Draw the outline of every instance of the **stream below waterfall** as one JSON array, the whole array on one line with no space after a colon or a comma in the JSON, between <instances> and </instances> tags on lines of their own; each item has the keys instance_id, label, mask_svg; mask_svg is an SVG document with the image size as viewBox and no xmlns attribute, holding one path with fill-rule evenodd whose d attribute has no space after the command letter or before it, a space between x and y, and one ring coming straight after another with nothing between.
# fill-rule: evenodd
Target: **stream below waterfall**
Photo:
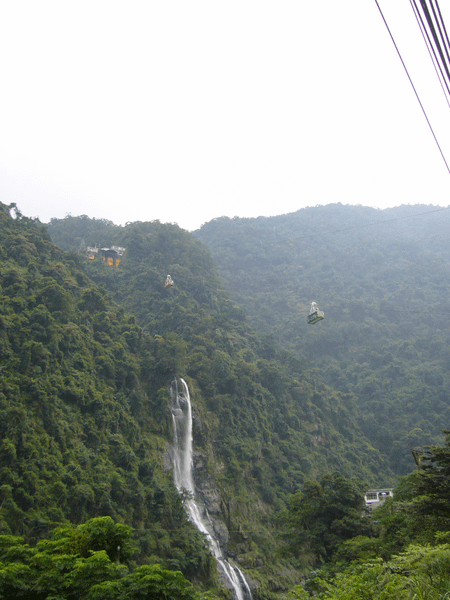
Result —
<instances>
[{"instance_id":1,"label":"stream below waterfall","mask_svg":"<svg viewBox=\"0 0 450 600\"><path fill-rule=\"evenodd\" d=\"M185 505L189 518L205 536L209 543L211 551L217 561L218 568L225 577L234 593L235 600L252 600L251 590L241 570L237 566L232 566L223 554L218 541L215 537L211 521L208 515L202 516L203 511L195 499L195 487L193 477L193 445L192 422L192 410L188 386L184 380L180 379L183 389L179 392L177 381L173 383L171 388L172 400L172 413L174 436L174 450L173 454L174 482L180 494L184 489L191 495Z\"/></svg>"}]
</instances>

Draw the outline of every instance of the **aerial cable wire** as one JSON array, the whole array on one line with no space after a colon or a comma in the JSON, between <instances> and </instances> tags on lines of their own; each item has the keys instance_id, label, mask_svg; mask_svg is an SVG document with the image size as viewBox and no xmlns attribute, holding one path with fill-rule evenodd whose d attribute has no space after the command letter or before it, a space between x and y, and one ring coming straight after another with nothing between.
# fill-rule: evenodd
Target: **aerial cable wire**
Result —
<instances>
[{"instance_id":1,"label":"aerial cable wire","mask_svg":"<svg viewBox=\"0 0 450 600\"><path fill-rule=\"evenodd\" d=\"M439 31L439 35L442 42L443 47L445 51L445 56L440 48L440 44L436 41L440 54L442 62L450 81L450 75L449 77L450 69L449 65L450 57L450 52L449 50L450 46L447 34L440 10L436 0L437 12L433 4L433 0L431 0L431 4L430 4L434 19Z\"/></svg>"},{"instance_id":2,"label":"aerial cable wire","mask_svg":"<svg viewBox=\"0 0 450 600\"><path fill-rule=\"evenodd\" d=\"M389 34L408 78L424 115L439 151L447 169L447 170L450 175L450 168L444 155L427 115L414 85L396 43L387 23L387 22L377 0L375 2L379 11L383 21Z\"/></svg>"},{"instance_id":3,"label":"aerial cable wire","mask_svg":"<svg viewBox=\"0 0 450 600\"><path fill-rule=\"evenodd\" d=\"M440 19L440 21L441 21L447 44L447 48L450 48L450 42L445 25L444 20L443 20L439 5L437 1L438 0L436 0L436 4Z\"/></svg>"},{"instance_id":4,"label":"aerial cable wire","mask_svg":"<svg viewBox=\"0 0 450 600\"><path fill-rule=\"evenodd\" d=\"M438 5L437 0L435 0L436 6L438 10L437 12L432 0L430 0L430 4L432 13L433 13L434 21L438 29L440 38L444 49L447 61L450 61L449 47L448 42L448 37L446 32L445 27L440 10ZM448 72L450 72L448 65L444 57L443 61L445 64Z\"/></svg>"},{"instance_id":5,"label":"aerial cable wire","mask_svg":"<svg viewBox=\"0 0 450 600\"><path fill-rule=\"evenodd\" d=\"M431 40L421 14L414 0L410 0L410 3L420 30L435 70L447 103L450 108L450 101L448 95L450 95L450 87L446 80Z\"/></svg>"},{"instance_id":6,"label":"aerial cable wire","mask_svg":"<svg viewBox=\"0 0 450 600\"><path fill-rule=\"evenodd\" d=\"M449 102L447 96L444 84L447 89L447 92L450 92L448 83L445 78L445 75L443 71L432 42L429 35L421 14L414 0L410 0L411 5L426 45L436 73L445 96L447 103Z\"/></svg>"},{"instance_id":7,"label":"aerial cable wire","mask_svg":"<svg viewBox=\"0 0 450 600\"><path fill-rule=\"evenodd\" d=\"M449 43L447 34L440 10L436 0L436 9L433 4L433 0L429 0L430 4L431 10L427 7L426 0L409 0L416 17L416 21L420 18L419 26L423 34L424 30L428 39L428 46L432 48L435 59L441 72L443 78L447 77L447 82L450 81L450 69L448 61L450 61ZM424 22L417 3L420 2L427 25ZM427 31L431 33L434 42L431 41ZM436 25L439 32L439 37L436 32ZM437 57L435 47L439 55L440 59ZM442 68L445 72L446 76L442 70Z\"/></svg>"},{"instance_id":8,"label":"aerial cable wire","mask_svg":"<svg viewBox=\"0 0 450 600\"><path fill-rule=\"evenodd\" d=\"M410 0L411 5L421 32L436 73L447 103L450 107L449 99L447 94L450 94L450 89L444 73L429 35L421 14L414 0Z\"/></svg>"},{"instance_id":9,"label":"aerial cable wire","mask_svg":"<svg viewBox=\"0 0 450 600\"><path fill-rule=\"evenodd\" d=\"M407 215L381 221L376 221L360 225L358 225L342 229L334 230L327 231L303 236L299 238L300 240L313 237L322 237L320 236L335 234L364 228L372 226L385 224L390 223L401 220L421 216L446 210L450 209L450 204L449 206L436 209L411 215Z\"/></svg>"},{"instance_id":10,"label":"aerial cable wire","mask_svg":"<svg viewBox=\"0 0 450 600\"><path fill-rule=\"evenodd\" d=\"M435 9L433 4L431 4L431 10L433 14L435 26L438 28L440 43L434 28L433 34L438 50L441 61L447 76L447 81L450 81L450 68L449 63L450 57L448 48L446 44L446 40L443 34L441 26Z\"/></svg>"},{"instance_id":11,"label":"aerial cable wire","mask_svg":"<svg viewBox=\"0 0 450 600\"><path fill-rule=\"evenodd\" d=\"M420 0L421 6L427 22L430 31L434 41L435 46L439 54L441 62L446 74L447 80L448 82L450 79L450 71L445 58L438 35L436 31L435 23L434 23L429 9L425 1L426 0ZM435 17L434 9L432 6L432 11ZM441 32L440 27L438 32L442 33ZM441 38L444 42L443 38L441 33Z\"/></svg>"}]
</instances>

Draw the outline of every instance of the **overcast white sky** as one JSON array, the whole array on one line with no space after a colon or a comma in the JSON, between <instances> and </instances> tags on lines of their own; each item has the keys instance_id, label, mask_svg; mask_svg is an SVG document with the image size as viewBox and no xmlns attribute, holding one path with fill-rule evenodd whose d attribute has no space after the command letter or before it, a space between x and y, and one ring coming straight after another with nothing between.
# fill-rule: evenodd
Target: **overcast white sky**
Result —
<instances>
[{"instance_id":1,"label":"overcast white sky","mask_svg":"<svg viewBox=\"0 0 450 600\"><path fill-rule=\"evenodd\" d=\"M295 211L303 207L336 202L382 207L421 203L449 206L450 177L387 32L374 0L127 0L0 0L0 202L16 202L24 214L44 222L70 214L110 219L118 224L158 219L191 230L216 217L276 215ZM450 114L408 0L379 1L448 161L450 161ZM450 0L439 0L448 31L450 28Z\"/></svg>"}]
</instances>

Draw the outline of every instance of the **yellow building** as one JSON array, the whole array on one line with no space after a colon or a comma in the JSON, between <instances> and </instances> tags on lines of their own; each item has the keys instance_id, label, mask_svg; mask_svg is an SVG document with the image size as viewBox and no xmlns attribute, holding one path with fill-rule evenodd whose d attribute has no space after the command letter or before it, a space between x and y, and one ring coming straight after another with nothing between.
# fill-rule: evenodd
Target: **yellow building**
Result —
<instances>
[{"instance_id":1,"label":"yellow building","mask_svg":"<svg viewBox=\"0 0 450 600\"><path fill-rule=\"evenodd\" d=\"M86 247L86 257L91 260L94 260L100 258L110 266L117 267L120 263L123 255L126 249L122 247L117 246L113 246L110 248L101 248L97 247Z\"/></svg>"}]
</instances>

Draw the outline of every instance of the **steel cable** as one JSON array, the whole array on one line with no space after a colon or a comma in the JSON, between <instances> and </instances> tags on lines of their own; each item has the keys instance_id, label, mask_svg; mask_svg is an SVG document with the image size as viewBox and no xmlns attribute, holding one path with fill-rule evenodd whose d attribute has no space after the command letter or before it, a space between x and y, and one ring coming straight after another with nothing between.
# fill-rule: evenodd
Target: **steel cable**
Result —
<instances>
[{"instance_id":1,"label":"steel cable","mask_svg":"<svg viewBox=\"0 0 450 600\"><path fill-rule=\"evenodd\" d=\"M415 87L399 50L385 18L380 6L378 0L374 0L377 6L383 21L389 34L408 78L415 94L417 100L421 108L430 130L444 162L448 172L450 175L450 168L440 145L435 134L432 126Z\"/></svg>"}]
</instances>

